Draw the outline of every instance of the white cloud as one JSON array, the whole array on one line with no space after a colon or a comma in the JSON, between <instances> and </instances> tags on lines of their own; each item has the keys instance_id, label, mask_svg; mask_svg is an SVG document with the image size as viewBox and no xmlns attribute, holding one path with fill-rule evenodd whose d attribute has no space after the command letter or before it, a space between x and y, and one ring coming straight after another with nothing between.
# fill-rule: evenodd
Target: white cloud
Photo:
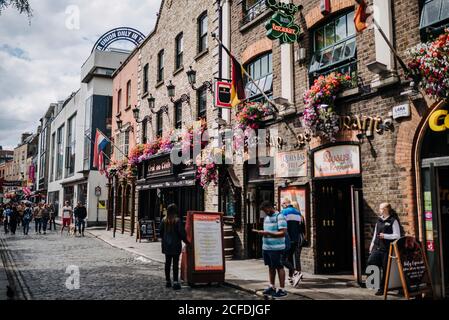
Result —
<instances>
[{"instance_id":1,"label":"white cloud","mask_svg":"<svg viewBox=\"0 0 449 320\"><path fill-rule=\"evenodd\" d=\"M25 15L20 15L13 9L8 9L0 15L0 146L13 148L18 142L23 131L36 131L40 119L51 103L64 99L79 88L80 68L88 57L95 42L102 34L115 27L124 26L136 28L146 35L153 29L161 0L61 0L57 1L45 0L30 0L34 13L30 23ZM78 6L80 15L79 28L71 30L66 27L66 20L72 18L65 12L68 6Z\"/></svg>"}]
</instances>

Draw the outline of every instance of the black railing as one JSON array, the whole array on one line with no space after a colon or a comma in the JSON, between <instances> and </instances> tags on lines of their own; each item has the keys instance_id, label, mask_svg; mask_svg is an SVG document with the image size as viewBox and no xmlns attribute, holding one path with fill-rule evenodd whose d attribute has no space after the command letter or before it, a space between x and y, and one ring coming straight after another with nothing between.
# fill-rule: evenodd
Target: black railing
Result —
<instances>
[{"instance_id":1,"label":"black railing","mask_svg":"<svg viewBox=\"0 0 449 320\"><path fill-rule=\"evenodd\" d=\"M269 9L266 5L265 0L260 0L252 6L245 11L245 15L242 20L241 22L241 26L243 26L257 18L259 15L267 11Z\"/></svg>"},{"instance_id":2,"label":"black railing","mask_svg":"<svg viewBox=\"0 0 449 320\"><path fill-rule=\"evenodd\" d=\"M352 61L336 67L330 69L326 69L319 72L314 72L310 74L310 78L311 86L315 80L322 75L325 76L330 75L328 74L335 73L348 74L350 75L352 79L352 83L351 88L355 88L359 86L358 75L357 67L358 61L356 60L352 60Z\"/></svg>"}]
</instances>

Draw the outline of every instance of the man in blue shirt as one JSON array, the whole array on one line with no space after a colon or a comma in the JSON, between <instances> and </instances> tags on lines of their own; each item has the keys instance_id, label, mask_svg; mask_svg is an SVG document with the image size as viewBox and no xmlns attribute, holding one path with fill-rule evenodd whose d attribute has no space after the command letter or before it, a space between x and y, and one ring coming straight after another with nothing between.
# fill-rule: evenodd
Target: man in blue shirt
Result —
<instances>
[{"instance_id":1,"label":"man in blue shirt","mask_svg":"<svg viewBox=\"0 0 449 320\"><path fill-rule=\"evenodd\" d=\"M271 203L266 201L262 203L260 209L264 211L266 215L264 222L264 231L256 230L253 231L263 236L263 253L265 265L269 267L269 272L270 286L264 291L264 295L271 295L275 298L281 298L287 296L285 289L285 272L282 260L282 256L286 248L286 241L287 223L284 216L276 211ZM280 289L276 291L275 283L276 271L278 274L280 285Z\"/></svg>"}]
</instances>

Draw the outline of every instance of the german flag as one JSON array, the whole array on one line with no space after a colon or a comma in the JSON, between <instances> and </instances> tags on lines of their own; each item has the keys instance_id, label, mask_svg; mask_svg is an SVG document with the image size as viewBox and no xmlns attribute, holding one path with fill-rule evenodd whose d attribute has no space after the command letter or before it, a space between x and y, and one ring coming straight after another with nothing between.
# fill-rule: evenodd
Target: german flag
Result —
<instances>
[{"instance_id":1,"label":"german flag","mask_svg":"<svg viewBox=\"0 0 449 320\"><path fill-rule=\"evenodd\" d=\"M356 1L359 5L359 6L356 13L354 18L355 28L359 33L363 32L368 27L367 24L367 19L369 15L366 13L367 5L365 1L366 0L356 0Z\"/></svg>"},{"instance_id":2,"label":"german flag","mask_svg":"<svg viewBox=\"0 0 449 320\"><path fill-rule=\"evenodd\" d=\"M237 106L242 101L246 99L245 89L244 82L244 70L241 64L231 55L232 65L232 78L231 99L231 103L233 108Z\"/></svg>"}]
</instances>

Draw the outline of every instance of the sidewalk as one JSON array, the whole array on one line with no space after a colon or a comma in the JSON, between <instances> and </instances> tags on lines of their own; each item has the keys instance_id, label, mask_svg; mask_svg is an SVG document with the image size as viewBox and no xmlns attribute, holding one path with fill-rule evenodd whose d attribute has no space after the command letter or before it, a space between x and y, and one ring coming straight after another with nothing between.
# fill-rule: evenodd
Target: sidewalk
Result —
<instances>
[{"instance_id":1,"label":"sidewalk","mask_svg":"<svg viewBox=\"0 0 449 320\"><path fill-rule=\"evenodd\" d=\"M0 301L8 300L7 294L7 287L9 284L9 283L6 272L3 262L3 254L4 253L0 252ZM0 250L3 250L3 246L0 242ZM1 237L0 240L1 242Z\"/></svg>"},{"instance_id":2,"label":"sidewalk","mask_svg":"<svg viewBox=\"0 0 449 320\"><path fill-rule=\"evenodd\" d=\"M304 279L301 284L299 289L291 288L288 284L286 288L290 294L289 299L326 300L383 300L383 297L377 297L372 290L361 288L349 276L320 276L304 273ZM226 283L231 286L253 293L261 295L262 290L266 288L268 275L266 268L261 260L235 260L226 262ZM116 234L116 238L113 238L112 231L107 231L103 229L88 228L86 230L93 236L115 247L160 263L165 263L165 258L161 251L160 241L155 243L146 241L140 243L136 242L135 238L128 235ZM397 299L401 297L389 296L389 299Z\"/></svg>"}]
</instances>

